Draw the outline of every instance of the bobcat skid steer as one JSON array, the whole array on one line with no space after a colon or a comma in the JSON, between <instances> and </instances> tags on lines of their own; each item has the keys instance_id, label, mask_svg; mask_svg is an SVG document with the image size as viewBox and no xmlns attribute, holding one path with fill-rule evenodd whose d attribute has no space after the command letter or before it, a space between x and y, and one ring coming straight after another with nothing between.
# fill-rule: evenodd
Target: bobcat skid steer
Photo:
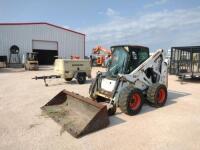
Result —
<instances>
[{"instance_id":1,"label":"bobcat skid steer","mask_svg":"<svg viewBox=\"0 0 200 150\"><path fill-rule=\"evenodd\" d=\"M57 122L62 125L64 130L66 130L74 136L79 137L89 133L106 127L109 123L108 115L114 115L118 106L121 110L121 111L129 115L134 115L140 112L142 106L145 101L149 102L153 107L162 107L165 103L167 99L167 80L168 82L167 64L163 61L165 60L164 51L161 49L158 50L149 58L149 51L148 47L127 45L111 46L112 54L112 59L107 71L103 73L98 72L96 78L92 83L89 90L89 94L91 98L86 98L75 93L63 90L50 101L42 107L43 111Z\"/></svg>"}]
</instances>

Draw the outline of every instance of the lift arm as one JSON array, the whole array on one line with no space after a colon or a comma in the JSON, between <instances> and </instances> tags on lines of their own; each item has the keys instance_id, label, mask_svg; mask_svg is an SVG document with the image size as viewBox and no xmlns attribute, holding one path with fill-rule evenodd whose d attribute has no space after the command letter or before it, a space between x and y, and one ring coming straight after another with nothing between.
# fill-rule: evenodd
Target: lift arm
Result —
<instances>
[{"instance_id":1,"label":"lift arm","mask_svg":"<svg viewBox=\"0 0 200 150\"><path fill-rule=\"evenodd\" d=\"M152 80L154 80L151 78L154 78L153 75L156 75L157 77L156 81L157 80L159 80L159 82L166 85L167 87L167 64L168 63L164 62L165 58L164 51L163 49L158 49L155 53L139 66L131 73L127 75L121 75L119 76L129 82L134 83L139 80L147 86L149 86L153 84Z\"/></svg>"}]
</instances>

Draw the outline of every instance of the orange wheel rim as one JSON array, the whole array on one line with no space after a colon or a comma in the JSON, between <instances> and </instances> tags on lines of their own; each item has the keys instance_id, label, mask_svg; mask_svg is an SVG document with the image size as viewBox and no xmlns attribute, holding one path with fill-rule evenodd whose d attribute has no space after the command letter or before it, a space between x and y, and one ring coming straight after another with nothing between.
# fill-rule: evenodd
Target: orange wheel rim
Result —
<instances>
[{"instance_id":1,"label":"orange wheel rim","mask_svg":"<svg viewBox=\"0 0 200 150\"><path fill-rule=\"evenodd\" d=\"M131 98L132 98L130 101L129 105L132 110L136 110L140 105L141 101L141 98L139 94L138 93L134 93Z\"/></svg>"},{"instance_id":2,"label":"orange wheel rim","mask_svg":"<svg viewBox=\"0 0 200 150\"><path fill-rule=\"evenodd\" d=\"M166 93L164 89L162 87L158 92L157 99L158 103L163 103L166 97Z\"/></svg>"}]
</instances>

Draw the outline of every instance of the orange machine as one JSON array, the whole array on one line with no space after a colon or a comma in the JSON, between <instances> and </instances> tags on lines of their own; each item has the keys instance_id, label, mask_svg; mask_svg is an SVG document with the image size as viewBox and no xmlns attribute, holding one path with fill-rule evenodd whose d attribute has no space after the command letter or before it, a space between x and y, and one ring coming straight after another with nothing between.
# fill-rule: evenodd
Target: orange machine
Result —
<instances>
[{"instance_id":1,"label":"orange machine","mask_svg":"<svg viewBox=\"0 0 200 150\"><path fill-rule=\"evenodd\" d=\"M105 60L106 58L111 56L111 50L109 50L100 46L98 46L94 48L93 49L91 57L92 56L91 60L92 58L92 65L95 66L105 66Z\"/></svg>"}]
</instances>

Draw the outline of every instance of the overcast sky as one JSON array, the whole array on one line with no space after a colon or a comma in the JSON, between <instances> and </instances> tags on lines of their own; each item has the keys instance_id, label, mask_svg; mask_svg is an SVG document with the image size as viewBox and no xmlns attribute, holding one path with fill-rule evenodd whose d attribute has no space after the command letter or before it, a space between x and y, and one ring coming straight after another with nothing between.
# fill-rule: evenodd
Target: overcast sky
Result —
<instances>
[{"instance_id":1,"label":"overcast sky","mask_svg":"<svg viewBox=\"0 0 200 150\"><path fill-rule=\"evenodd\" d=\"M101 45L107 48L113 45L120 44L133 44L149 46L152 52L158 48L163 48L167 50L172 46L200 45L200 0L31 0L0 0L0 22L47 22L65 27L74 30L82 32L86 34L86 54L90 53L92 48L97 45Z\"/></svg>"}]
</instances>

